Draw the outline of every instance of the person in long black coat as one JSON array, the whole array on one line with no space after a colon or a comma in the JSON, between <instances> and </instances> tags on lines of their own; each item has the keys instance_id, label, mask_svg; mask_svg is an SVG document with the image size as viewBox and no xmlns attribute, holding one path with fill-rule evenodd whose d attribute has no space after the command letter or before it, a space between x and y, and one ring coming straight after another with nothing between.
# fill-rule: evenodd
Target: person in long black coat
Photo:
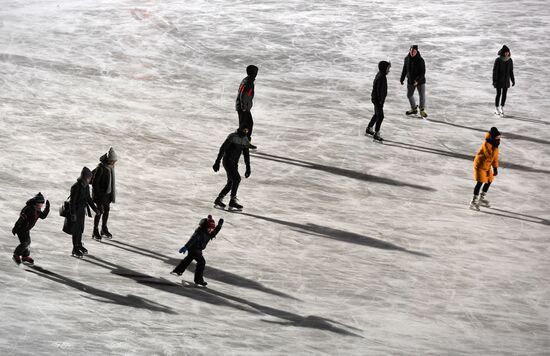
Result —
<instances>
[{"instance_id":1,"label":"person in long black coat","mask_svg":"<svg viewBox=\"0 0 550 356\"><path fill-rule=\"evenodd\" d=\"M110 204L115 203L116 198L115 162L117 162L118 158L116 153L112 147L111 147L107 153L100 157L100 162L96 168L92 171L93 175L92 184L92 198L98 208L98 212L94 218L94 227L92 237L97 240L101 240L103 235L103 237L112 238L112 235L109 230L107 225L110 214ZM98 226L101 219L102 223L101 231L100 233Z\"/></svg>"},{"instance_id":2,"label":"person in long black coat","mask_svg":"<svg viewBox=\"0 0 550 356\"><path fill-rule=\"evenodd\" d=\"M374 114L366 129L366 135L374 135L374 140L383 141L379 134L384 115L383 108L387 94L387 80L386 76L390 70L391 64L386 61L381 61L378 65L379 71L376 76L373 83L373 88L371 94L371 100L374 106ZM375 127L375 131L373 131L373 127Z\"/></svg>"},{"instance_id":3,"label":"person in long black coat","mask_svg":"<svg viewBox=\"0 0 550 356\"><path fill-rule=\"evenodd\" d=\"M499 57L496 58L494 63L492 79L494 88L496 89L495 106L495 114L500 115L504 115L504 106L506 101L508 88L510 88L510 81L514 87L515 85L515 79L513 69L513 62L510 50L505 44L498 52Z\"/></svg>"},{"instance_id":4,"label":"person in long black coat","mask_svg":"<svg viewBox=\"0 0 550 356\"><path fill-rule=\"evenodd\" d=\"M72 252L73 256L81 257L89 251L82 245L82 235L84 231L85 221L85 216L86 214L91 217L90 207L96 214L98 210L90 195L89 184L92 177L91 169L84 167L81 172L80 176L71 188L70 201L70 213L65 219L63 231L72 236L73 248Z\"/></svg>"},{"instance_id":5,"label":"person in long black coat","mask_svg":"<svg viewBox=\"0 0 550 356\"><path fill-rule=\"evenodd\" d=\"M197 263L194 278L195 283L203 286L207 285L203 278L203 274L206 262L202 254L202 252L210 241L215 238L223 226L224 220L223 218L219 219L217 226L214 220L210 214L208 217L201 220L198 227L188 241L179 251L181 253L188 251L188 255L181 261L171 273L180 276L194 259Z\"/></svg>"},{"instance_id":6,"label":"person in long black coat","mask_svg":"<svg viewBox=\"0 0 550 356\"><path fill-rule=\"evenodd\" d=\"M27 201L25 207L21 210L20 215L12 230L12 234L18 236L20 243L16 248L13 255L13 260L18 264L23 262L33 265L34 261L30 256L30 246L31 242L30 231L34 226L39 218L44 219L47 217L50 209L50 204L48 200L45 200L43 195L39 192L37 195ZM46 206L43 212L41 209L45 202Z\"/></svg>"}]
</instances>

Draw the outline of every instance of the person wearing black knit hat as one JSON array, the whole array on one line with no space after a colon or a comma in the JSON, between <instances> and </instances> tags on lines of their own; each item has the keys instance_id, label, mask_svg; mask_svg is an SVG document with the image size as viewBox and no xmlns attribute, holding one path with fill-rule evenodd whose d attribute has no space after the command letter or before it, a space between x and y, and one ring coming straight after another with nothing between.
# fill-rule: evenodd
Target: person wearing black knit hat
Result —
<instances>
[{"instance_id":1,"label":"person wearing black knit hat","mask_svg":"<svg viewBox=\"0 0 550 356\"><path fill-rule=\"evenodd\" d=\"M243 128L247 128L248 132L247 136L249 141L249 149L256 149L256 146L252 145L251 140L252 140L253 120L251 113L251 109L253 105L254 91L255 87L254 82L258 72L258 67L254 65L250 65L246 67L247 76L240 83L236 100L236 110L238 114L239 122L239 127Z\"/></svg>"},{"instance_id":2,"label":"person wearing black knit hat","mask_svg":"<svg viewBox=\"0 0 550 356\"><path fill-rule=\"evenodd\" d=\"M504 116L504 107L507 97L507 92L510 87L510 81L514 87L515 85L515 79L513 69L513 62L510 50L505 44L498 52L499 57L496 58L494 62L492 79L493 85L496 90L495 105L495 115Z\"/></svg>"},{"instance_id":3,"label":"person wearing black knit hat","mask_svg":"<svg viewBox=\"0 0 550 356\"><path fill-rule=\"evenodd\" d=\"M20 215L12 230L12 234L18 236L20 243L16 248L13 255L13 259L18 265L23 262L30 265L34 264L34 261L30 255L30 246L31 242L30 231L34 226L39 218L44 219L47 217L50 209L50 204L48 200L45 200L44 196L39 192L37 195L27 201L25 207L21 210ZM43 212L42 209L44 202L46 206Z\"/></svg>"},{"instance_id":4,"label":"person wearing black knit hat","mask_svg":"<svg viewBox=\"0 0 550 356\"><path fill-rule=\"evenodd\" d=\"M474 161L474 179L476 183L474 190L474 195L470 204L470 209L479 211L481 206L490 207L490 202L485 198L489 188L494 179L494 177L498 175L499 157L499 149L501 134L496 127L492 127L485 135L485 140L478 151ZM481 196L479 195L481 187L482 189Z\"/></svg>"},{"instance_id":5,"label":"person wearing black knit hat","mask_svg":"<svg viewBox=\"0 0 550 356\"><path fill-rule=\"evenodd\" d=\"M407 79L407 96L409 100L411 108L410 110L406 111L406 115L418 114L418 107L415 101L414 94L415 90L418 90L420 105L420 113L421 117L425 118L428 116L425 110L425 89L426 85L425 70L425 63L418 49L418 45L412 45L409 50L408 54L405 58L400 80L402 86L406 77Z\"/></svg>"},{"instance_id":6,"label":"person wearing black knit hat","mask_svg":"<svg viewBox=\"0 0 550 356\"><path fill-rule=\"evenodd\" d=\"M89 185L92 177L92 173L90 169L84 166L80 176L71 188L70 199L70 211L64 222L63 231L68 234L72 235L73 248L72 255L79 258L88 253L88 250L82 245L82 235L84 231L85 221L85 217L86 213L91 218L90 206L97 215L98 210L90 195Z\"/></svg>"}]
</instances>

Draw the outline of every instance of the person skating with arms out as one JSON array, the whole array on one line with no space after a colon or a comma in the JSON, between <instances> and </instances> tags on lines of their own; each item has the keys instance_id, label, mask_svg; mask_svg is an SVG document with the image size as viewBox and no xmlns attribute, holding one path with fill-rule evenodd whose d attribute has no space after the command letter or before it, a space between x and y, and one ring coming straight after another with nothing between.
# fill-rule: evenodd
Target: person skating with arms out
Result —
<instances>
[{"instance_id":1,"label":"person skating with arms out","mask_svg":"<svg viewBox=\"0 0 550 356\"><path fill-rule=\"evenodd\" d=\"M23 262L31 265L34 264L34 260L30 255L30 246L31 242L30 231L34 226L39 218L44 219L47 217L50 209L50 204L48 200L45 200L43 195L39 192L37 195L27 201L25 207L21 210L20 215L12 230L12 234L18 236L20 243L16 248L13 254L13 259L18 265ZM44 204L46 205L44 211L41 210Z\"/></svg>"},{"instance_id":2,"label":"person skating with arms out","mask_svg":"<svg viewBox=\"0 0 550 356\"><path fill-rule=\"evenodd\" d=\"M382 142L383 140L380 135L380 130L382 122L384 118L383 106L387 95L387 80L386 76L390 70L391 64L386 61L381 61L378 65L379 71L376 76L373 83L373 88L371 94L371 100L374 105L374 114L366 129L366 135L373 135L373 139L376 141ZM373 126L376 129L373 131Z\"/></svg>"},{"instance_id":3,"label":"person skating with arms out","mask_svg":"<svg viewBox=\"0 0 550 356\"><path fill-rule=\"evenodd\" d=\"M474 178L476 182L474 190L474 195L470 204L470 209L479 211L481 206L490 207L490 204L486 197L489 188L495 177L498 173L499 159L499 148L501 135L496 127L492 127L485 135L485 140L478 151L474 160ZM481 196L480 193L481 188L482 189Z\"/></svg>"},{"instance_id":4,"label":"person skating with arms out","mask_svg":"<svg viewBox=\"0 0 550 356\"><path fill-rule=\"evenodd\" d=\"M258 71L258 66L250 65L246 68L247 76L240 83L236 100L236 110L238 114L239 122L239 127L246 128L248 129L247 137L248 137L250 150L258 148L251 143L252 139L253 121L251 111L253 104L254 93L255 88L254 84Z\"/></svg>"},{"instance_id":5,"label":"person skating with arms out","mask_svg":"<svg viewBox=\"0 0 550 356\"><path fill-rule=\"evenodd\" d=\"M425 70L425 63L418 49L418 45L412 45L409 50L409 54L405 57L400 82L402 86L406 77L407 79L407 96L409 100L411 109L405 113L408 115L417 114L418 112L418 107L415 100L414 95L415 90L418 90L420 105L420 114L424 119L428 116L425 110L425 89L426 85Z\"/></svg>"}]
</instances>

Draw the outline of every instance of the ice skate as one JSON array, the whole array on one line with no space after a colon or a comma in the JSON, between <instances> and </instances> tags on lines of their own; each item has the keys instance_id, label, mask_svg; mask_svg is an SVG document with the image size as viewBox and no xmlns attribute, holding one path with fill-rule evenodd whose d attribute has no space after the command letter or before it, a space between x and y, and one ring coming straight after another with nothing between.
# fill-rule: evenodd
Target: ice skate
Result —
<instances>
[{"instance_id":1,"label":"ice skate","mask_svg":"<svg viewBox=\"0 0 550 356\"><path fill-rule=\"evenodd\" d=\"M99 231L97 227L94 227L93 233L92 235L92 239L99 241L103 240L102 239L101 234L100 235Z\"/></svg>"},{"instance_id":2,"label":"ice skate","mask_svg":"<svg viewBox=\"0 0 550 356\"><path fill-rule=\"evenodd\" d=\"M480 211L480 209L478 197L479 196L475 195L474 196L471 201L469 207L471 210Z\"/></svg>"},{"instance_id":3,"label":"ice skate","mask_svg":"<svg viewBox=\"0 0 550 356\"><path fill-rule=\"evenodd\" d=\"M406 111L406 115L410 115L417 114L418 112L418 106L415 106L410 109L411 110Z\"/></svg>"},{"instance_id":4,"label":"ice skate","mask_svg":"<svg viewBox=\"0 0 550 356\"><path fill-rule=\"evenodd\" d=\"M101 236L106 238L108 239L112 239L113 236L112 235L109 231L106 225L101 228Z\"/></svg>"},{"instance_id":5,"label":"ice skate","mask_svg":"<svg viewBox=\"0 0 550 356\"><path fill-rule=\"evenodd\" d=\"M376 132L373 137L373 142L383 143L382 142L384 141L382 137L380 136L379 132Z\"/></svg>"},{"instance_id":6,"label":"ice skate","mask_svg":"<svg viewBox=\"0 0 550 356\"><path fill-rule=\"evenodd\" d=\"M18 265L20 265L22 262L21 257L17 255L13 255L12 259L13 259L14 262Z\"/></svg>"},{"instance_id":7,"label":"ice skate","mask_svg":"<svg viewBox=\"0 0 550 356\"><path fill-rule=\"evenodd\" d=\"M223 203L223 197L219 196L215 199L214 203L214 207L217 208L221 209L225 209L226 205L227 204Z\"/></svg>"},{"instance_id":8,"label":"ice skate","mask_svg":"<svg viewBox=\"0 0 550 356\"><path fill-rule=\"evenodd\" d=\"M204 287L205 286L208 284L206 281L202 280L201 281L197 281L193 282L196 284L194 285L199 285Z\"/></svg>"},{"instance_id":9,"label":"ice skate","mask_svg":"<svg viewBox=\"0 0 550 356\"><path fill-rule=\"evenodd\" d=\"M85 247L81 246L80 245L79 250L83 255L87 255L88 254L88 250Z\"/></svg>"},{"instance_id":10,"label":"ice skate","mask_svg":"<svg viewBox=\"0 0 550 356\"><path fill-rule=\"evenodd\" d=\"M32 265L30 266L34 265L34 261L32 257L28 256L23 256L22 255L21 260L25 265Z\"/></svg>"},{"instance_id":11,"label":"ice skate","mask_svg":"<svg viewBox=\"0 0 550 356\"><path fill-rule=\"evenodd\" d=\"M503 117L505 116L504 111L504 106L501 106L500 109L500 116Z\"/></svg>"},{"instance_id":12,"label":"ice skate","mask_svg":"<svg viewBox=\"0 0 550 356\"><path fill-rule=\"evenodd\" d=\"M373 129L371 128L373 127L367 127L366 130L365 135L368 136L374 136L375 133Z\"/></svg>"},{"instance_id":13,"label":"ice skate","mask_svg":"<svg viewBox=\"0 0 550 356\"><path fill-rule=\"evenodd\" d=\"M425 110L424 108L420 108L420 116L423 118L427 118L428 116L428 115Z\"/></svg>"},{"instance_id":14,"label":"ice skate","mask_svg":"<svg viewBox=\"0 0 550 356\"><path fill-rule=\"evenodd\" d=\"M251 143L250 142L248 148L252 150L258 149L257 148L257 146L256 146Z\"/></svg>"},{"instance_id":15,"label":"ice skate","mask_svg":"<svg viewBox=\"0 0 550 356\"><path fill-rule=\"evenodd\" d=\"M232 197L229 203L229 210L236 211L242 211L243 207L243 206L238 203L238 199L236 197Z\"/></svg>"},{"instance_id":16,"label":"ice skate","mask_svg":"<svg viewBox=\"0 0 550 356\"><path fill-rule=\"evenodd\" d=\"M72 256L78 258L83 258L83 253L77 248L73 248L72 252Z\"/></svg>"},{"instance_id":17,"label":"ice skate","mask_svg":"<svg viewBox=\"0 0 550 356\"><path fill-rule=\"evenodd\" d=\"M499 107L498 106L496 107L495 108L494 114L498 116L502 115L501 114Z\"/></svg>"},{"instance_id":18,"label":"ice skate","mask_svg":"<svg viewBox=\"0 0 550 356\"><path fill-rule=\"evenodd\" d=\"M169 273L172 275L178 276L178 277L182 275L182 273L177 272L174 270Z\"/></svg>"},{"instance_id":19,"label":"ice skate","mask_svg":"<svg viewBox=\"0 0 550 356\"><path fill-rule=\"evenodd\" d=\"M490 202L485 198L486 194L485 192L482 192L479 199L479 204L480 206L490 208Z\"/></svg>"}]
</instances>

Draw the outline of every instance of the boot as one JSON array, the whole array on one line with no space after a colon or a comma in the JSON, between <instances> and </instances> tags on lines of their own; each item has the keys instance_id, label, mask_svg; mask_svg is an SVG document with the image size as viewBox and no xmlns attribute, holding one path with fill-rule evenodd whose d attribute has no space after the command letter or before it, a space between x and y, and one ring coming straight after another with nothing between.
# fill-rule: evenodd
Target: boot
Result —
<instances>
[{"instance_id":1,"label":"boot","mask_svg":"<svg viewBox=\"0 0 550 356\"><path fill-rule=\"evenodd\" d=\"M229 208L231 209L238 210L242 210L243 208L243 206L238 203L238 201L237 197L232 197L229 203Z\"/></svg>"},{"instance_id":2,"label":"boot","mask_svg":"<svg viewBox=\"0 0 550 356\"><path fill-rule=\"evenodd\" d=\"M474 195L471 202L469 207L473 210L480 211L478 195Z\"/></svg>"},{"instance_id":3,"label":"boot","mask_svg":"<svg viewBox=\"0 0 550 356\"><path fill-rule=\"evenodd\" d=\"M223 203L223 196L219 196L215 199L214 204L214 206L223 209L227 206L225 205L227 204Z\"/></svg>"},{"instance_id":4,"label":"boot","mask_svg":"<svg viewBox=\"0 0 550 356\"><path fill-rule=\"evenodd\" d=\"M98 241L101 241L102 238L98 228L96 225L93 230L92 240L93 239L94 239Z\"/></svg>"},{"instance_id":5,"label":"boot","mask_svg":"<svg viewBox=\"0 0 550 356\"><path fill-rule=\"evenodd\" d=\"M22 261L21 257L17 255L14 254L13 257L14 262L18 265L20 265Z\"/></svg>"},{"instance_id":6,"label":"boot","mask_svg":"<svg viewBox=\"0 0 550 356\"><path fill-rule=\"evenodd\" d=\"M368 136L373 136L375 133L372 128L373 127L367 127L366 130L365 135Z\"/></svg>"},{"instance_id":7,"label":"boot","mask_svg":"<svg viewBox=\"0 0 550 356\"><path fill-rule=\"evenodd\" d=\"M112 239L113 236L112 235L109 231L106 225L101 227L101 236L103 236L109 239Z\"/></svg>"},{"instance_id":8,"label":"boot","mask_svg":"<svg viewBox=\"0 0 550 356\"><path fill-rule=\"evenodd\" d=\"M30 265L34 265L34 261L32 257L28 256L22 256L21 259L23 263Z\"/></svg>"},{"instance_id":9,"label":"boot","mask_svg":"<svg viewBox=\"0 0 550 356\"><path fill-rule=\"evenodd\" d=\"M490 206L490 202L485 198L487 193L486 192L482 192L479 199L479 205L485 207L489 208Z\"/></svg>"},{"instance_id":10,"label":"boot","mask_svg":"<svg viewBox=\"0 0 550 356\"><path fill-rule=\"evenodd\" d=\"M428 115L425 110L424 108L420 108L420 114L422 118L424 118L428 117Z\"/></svg>"},{"instance_id":11,"label":"boot","mask_svg":"<svg viewBox=\"0 0 550 356\"><path fill-rule=\"evenodd\" d=\"M418 107L417 105L413 107L412 106L410 110L406 111L406 115L408 115L417 114L418 112Z\"/></svg>"}]
</instances>

